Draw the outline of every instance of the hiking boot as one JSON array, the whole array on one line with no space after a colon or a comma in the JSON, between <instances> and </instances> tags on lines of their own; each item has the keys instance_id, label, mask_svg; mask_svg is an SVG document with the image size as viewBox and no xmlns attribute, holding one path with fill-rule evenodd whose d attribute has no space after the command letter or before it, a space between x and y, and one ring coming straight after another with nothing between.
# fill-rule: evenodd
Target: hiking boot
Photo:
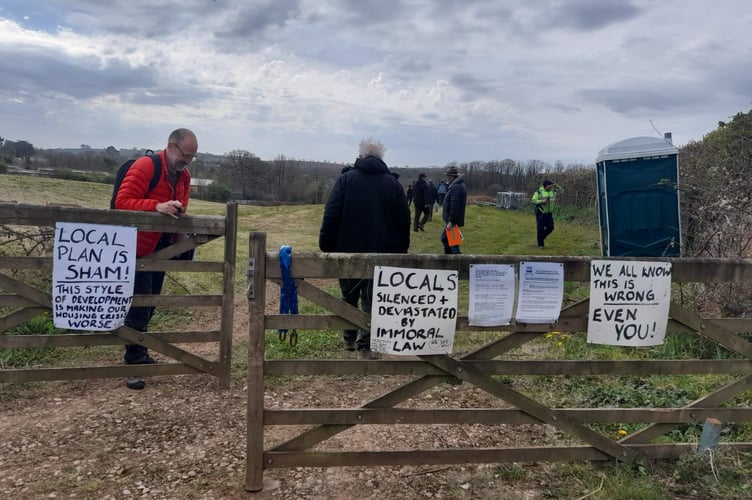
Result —
<instances>
[{"instance_id":1,"label":"hiking boot","mask_svg":"<svg viewBox=\"0 0 752 500\"><path fill-rule=\"evenodd\" d=\"M145 387L145 379L140 376L132 376L126 378L125 383L126 387L133 390L143 390ZM134 361L126 363L128 365L155 364L158 362L147 354L142 357L137 359Z\"/></svg>"},{"instance_id":2,"label":"hiking boot","mask_svg":"<svg viewBox=\"0 0 752 500\"><path fill-rule=\"evenodd\" d=\"M372 351L373 350L368 349L364 349L362 350L358 350L358 355L359 359L364 360L376 360L381 358L381 357L380 353Z\"/></svg>"},{"instance_id":3,"label":"hiking boot","mask_svg":"<svg viewBox=\"0 0 752 500\"><path fill-rule=\"evenodd\" d=\"M345 339L343 340L344 348L347 351L355 351L356 349L356 340L354 339Z\"/></svg>"},{"instance_id":4,"label":"hiking boot","mask_svg":"<svg viewBox=\"0 0 752 500\"><path fill-rule=\"evenodd\" d=\"M135 390L143 390L145 387L145 378L138 376L131 377L127 377L125 380L125 384L128 389Z\"/></svg>"}]
</instances>

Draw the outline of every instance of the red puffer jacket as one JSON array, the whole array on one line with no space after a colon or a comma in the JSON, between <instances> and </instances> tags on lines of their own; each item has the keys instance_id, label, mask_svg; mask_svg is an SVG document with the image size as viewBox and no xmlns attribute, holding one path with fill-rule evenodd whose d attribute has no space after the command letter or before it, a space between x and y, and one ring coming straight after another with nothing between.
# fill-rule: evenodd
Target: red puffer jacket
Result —
<instances>
[{"instance_id":1,"label":"red puffer jacket","mask_svg":"<svg viewBox=\"0 0 752 500\"><path fill-rule=\"evenodd\" d=\"M156 211L157 204L171 200L179 200L187 208L190 191L190 173L186 168L178 174L176 185L172 186L169 179L165 150L158 152L162 165L162 171L159 181L152 191L147 193L149 184L154 174L153 160L145 156L138 159L132 164L123 180L116 197L115 208L123 210ZM154 252L161 236L161 232L138 231L137 244L137 257L143 257Z\"/></svg>"}]
</instances>

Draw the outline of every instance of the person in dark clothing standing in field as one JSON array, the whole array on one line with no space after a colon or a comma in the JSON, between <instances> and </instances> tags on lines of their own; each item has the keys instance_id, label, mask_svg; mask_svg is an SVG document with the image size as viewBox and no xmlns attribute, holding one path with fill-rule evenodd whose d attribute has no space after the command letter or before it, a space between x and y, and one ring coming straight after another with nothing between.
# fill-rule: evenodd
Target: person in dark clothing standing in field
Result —
<instances>
[{"instance_id":1,"label":"person in dark clothing standing in field","mask_svg":"<svg viewBox=\"0 0 752 500\"><path fill-rule=\"evenodd\" d=\"M437 187L434 185L432 180L429 180L425 190L425 194L424 198L425 204L425 212L428 216L428 221L432 221L432 217L437 197Z\"/></svg>"},{"instance_id":2,"label":"person in dark clothing standing in field","mask_svg":"<svg viewBox=\"0 0 752 500\"><path fill-rule=\"evenodd\" d=\"M463 177L455 167L449 167L446 172L447 189L444 200L442 217L445 225L442 229L440 238L443 245L445 254L461 254L459 245L455 246L450 246L447 238L445 229L450 229L455 226L460 227L464 226L465 212L467 197L467 193Z\"/></svg>"},{"instance_id":3,"label":"person in dark clothing standing in field","mask_svg":"<svg viewBox=\"0 0 752 500\"><path fill-rule=\"evenodd\" d=\"M425 199L427 184L425 180L427 174L423 173L420 173L417 181L414 187L413 194L413 198L415 209L413 228L415 232L420 231L424 231L424 225L428 218L425 208Z\"/></svg>"},{"instance_id":4,"label":"person in dark clothing standing in field","mask_svg":"<svg viewBox=\"0 0 752 500\"><path fill-rule=\"evenodd\" d=\"M380 141L367 139L360 142L359 156L352 169L339 176L326 204L319 236L319 249L324 252L373 253L407 253L410 242L410 212L404 190L399 182L396 174L391 173L382 158L385 150ZM357 308L359 301L362 311L370 314L373 290L372 279L343 279L339 280L343 300ZM357 350L361 359L374 359L379 356L370 350L370 330L344 330L343 335L344 348L349 351Z\"/></svg>"},{"instance_id":5,"label":"person in dark clothing standing in field","mask_svg":"<svg viewBox=\"0 0 752 500\"><path fill-rule=\"evenodd\" d=\"M413 189L414 183L412 183L408 186L406 194L407 198L408 206L412 203L413 197Z\"/></svg>"}]
</instances>

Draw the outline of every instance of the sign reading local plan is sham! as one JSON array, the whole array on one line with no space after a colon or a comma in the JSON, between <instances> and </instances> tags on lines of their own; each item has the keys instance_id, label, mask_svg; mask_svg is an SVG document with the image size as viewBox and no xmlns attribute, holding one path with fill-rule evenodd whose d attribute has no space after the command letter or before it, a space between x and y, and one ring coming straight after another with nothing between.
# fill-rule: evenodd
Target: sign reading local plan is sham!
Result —
<instances>
[{"instance_id":1,"label":"sign reading local plan is sham!","mask_svg":"<svg viewBox=\"0 0 752 500\"><path fill-rule=\"evenodd\" d=\"M52 295L54 323L55 327L73 330L110 331L123 325L125 317L130 308L133 296L135 270L137 229L132 227L57 222L55 230Z\"/></svg>"},{"instance_id":2,"label":"sign reading local plan is sham!","mask_svg":"<svg viewBox=\"0 0 752 500\"><path fill-rule=\"evenodd\" d=\"M456 325L459 275L457 271L433 270L376 266L374 270L373 285L373 296L371 314L371 349L377 352L400 355L418 355L451 354Z\"/></svg>"},{"instance_id":3,"label":"sign reading local plan is sham!","mask_svg":"<svg viewBox=\"0 0 752 500\"><path fill-rule=\"evenodd\" d=\"M662 344L666 333L671 289L671 263L664 262L616 261L592 260L591 265L590 301L587 343L627 346L649 346Z\"/></svg>"}]
</instances>

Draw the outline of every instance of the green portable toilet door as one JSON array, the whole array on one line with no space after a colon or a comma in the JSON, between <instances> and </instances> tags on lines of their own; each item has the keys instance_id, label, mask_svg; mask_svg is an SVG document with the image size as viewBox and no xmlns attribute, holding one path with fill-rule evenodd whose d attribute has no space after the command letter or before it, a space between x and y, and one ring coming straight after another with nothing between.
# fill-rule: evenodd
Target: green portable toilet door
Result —
<instances>
[{"instance_id":1,"label":"green portable toilet door","mask_svg":"<svg viewBox=\"0 0 752 500\"><path fill-rule=\"evenodd\" d=\"M608 192L607 201L609 222L608 238L608 254L619 256L677 256L680 252L680 227L678 207L677 172L677 155L667 155L658 157L634 158L609 162L607 176Z\"/></svg>"}]
</instances>

